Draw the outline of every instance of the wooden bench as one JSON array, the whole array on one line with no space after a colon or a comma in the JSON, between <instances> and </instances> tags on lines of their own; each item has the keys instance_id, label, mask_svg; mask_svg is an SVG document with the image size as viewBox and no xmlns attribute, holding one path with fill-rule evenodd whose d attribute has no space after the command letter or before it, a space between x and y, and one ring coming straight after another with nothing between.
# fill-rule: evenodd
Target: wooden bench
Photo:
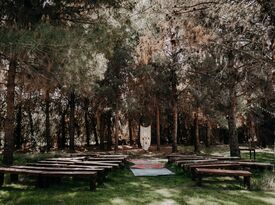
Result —
<instances>
[{"instance_id":1,"label":"wooden bench","mask_svg":"<svg viewBox=\"0 0 275 205\"><path fill-rule=\"evenodd\" d=\"M211 158L219 160L240 160L240 157L233 157L227 156L229 157L225 156L210 156Z\"/></svg>"},{"instance_id":2,"label":"wooden bench","mask_svg":"<svg viewBox=\"0 0 275 205\"><path fill-rule=\"evenodd\" d=\"M58 161L57 159L57 161L51 160L42 160L37 163L45 163L62 164L79 165L85 165L89 166L87 165L99 166L113 168L118 168L119 166L119 164L113 163L97 162L87 161L71 160Z\"/></svg>"},{"instance_id":3,"label":"wooden bench","mask_svg":"<svg viewBox=\"0 0 275 205\"><path fill-rule=\"evenodd\" d=\"M112 168L111 166L101 166L85 165L77 165L73 164L53 163L45 163L38 162L34 163L29 163L25 165L30 166L36 166L40 167L38 166L49 167L57 167L74 168L82 168L86 169L84 168L95 169L99 169L108 170Z\"/></svg>"},{"instance_id":4,"label":"wooden bench","mask_svg":"<svg viewBox=\"0 0 275 205\"><path fill-rule=\"evenodd\" d=\"M21 169L31 170L46 171L63 171L68 172L85 172L89 171L96 172L97 174L97 181L99 185L103 183L106 177L107 173L107 171L101 168L89 167L79 168L81 167L54 167L36 166L10 166L10 168ZM15 179L18 179L18 176L12 176L14 177L13 182L18 181Z\"/></svg>"},{"instance_id":5,"label":"wooden bench","mask_svg":"<svg viewBox=\"0 0 275 205\"><path fill-rule=\"evenodd\" d=\"M228 168L236 170L234 169L239 168L240 168L240 164L236 163L214 163L210 164L193 164L188 167L191 174L192 181L193 180L197 179L196 178L196 173L195 169L198 168L216 169L228 169Z\"/></svg>"},{"instance_id":6,"label":"wooden bench","mask_svg":"<svg viewBox=\"0 0 275 205\"><path fill-rule=\"evenodd\" d=\"M256 162L244 161L239 161L238 164L239 162L240 166L245 167L249 167L251 169L264 169L273 170L274 166L273 164L269 163Z\"/></svg>"},{"instance_id":7,"label":"wooden bench","mask_svg":"<svg viewBox=\"0 0 275 205\"><path fill-rule=\"evenodd\" d=\"M76 161L74 160L83 161L96 161L106 163L122 163L124 159L108 158L99 158L90 157L86 158L48 158L44 160L51 161Z\"/></svg>"},{"instance_id":8,"label":"wooden bench","mask_svg":"<svg viewBox=\"0 0 275 205\"><path fill-rule=\"evenodd\" d=\"M175 164L182 167L183 165L192 164L197 163L195 164L204 163L209 163L214 162L219 160L216 159L204 159L200 160L180 160L175 162Z\"/></svg>"},{"instance_id":9,"label":"wooden bench","mask_svg":"<svg viewBox=\"0 0 275 205\"><path fill-rule=\"evenodd\" d=\"M173 155L169 156L168 154L167 159L168 157L168 162L170 163L180 160L195 160L204 159L204 158L203 156L191 155Z\"/></svg>"},{"instance_id":10,"label":"wooden bench","mask_svg":"<svg viewBox=\"0 0 275 205\"><path fill-rule=\"evenodd\" d=\"M2 187L4 182L4 174L8 173L10 174L23 175L27 175L36 176L37 178L37 187L43 188L48 186L50 181L49 178L56 177L87 177L89 178L89 182L90 190L95 190L98 177L97 176L97 172L93 171L54 171L56 170L51 171L35 170L21 168L5 167L0 167L0 187Z\"/></svg>"},{"instance_id":11,"label":"wooden bench","mask_svg":"<svg viewBox=\"0 0 275 205\"><path fill-rule=\"evenodd\" d=\"M238 177L243 177L243 182L244 186L250 189L250 181L252 174L252 173L248 171L238 170L227 170L217 169L201 168L196 168L195 170L197 180L198 178L197 184L200 185L202 184L202 178L205 177L221 176Z\"/></svg>"}]
</instances>

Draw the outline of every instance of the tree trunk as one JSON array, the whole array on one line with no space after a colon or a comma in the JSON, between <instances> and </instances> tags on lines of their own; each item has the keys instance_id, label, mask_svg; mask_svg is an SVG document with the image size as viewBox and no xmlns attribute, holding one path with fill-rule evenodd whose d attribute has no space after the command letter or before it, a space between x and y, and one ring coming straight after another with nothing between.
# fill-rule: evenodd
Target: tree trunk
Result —
<instances>
[{"instance_id":1,"label":"tree trunk","mask_svg":"<svg viewBox=\"0 0 275 205\"><path fill-rule=\"evenodd\" d=\"M105 119L106 113L104 113L100 115L100 120L99 118L100 122L99 130L100 134L99 133L100 140L100 150L103 151L105 150Z\"/></svg>"},{"instance_id":2,"label":"tree trunk","mask_svg":"<svg viewBox=\"0 0 275 205\"><path fill-rule=\"evenodd\" d=\"M94 115L94 113L91 118L92 129L93 131L94 136L95 144L97 147L99 145L98 138L97 125L96 121L97 123L97 119Z\"/></svg>"},{"instance_id":3,"label":"tree trunk","mask_svg":"<svg viewBox=\"0 0 275 205\"><path fill-rule=\"evenodd\" d=\"M101 130L100 132L101 128L101 115L99 110L96 111L96 117L95 115L96 119L96 135L98 141L99 138L100 140L100 144L102 139L101 134ZM99 143L97 140L97 144L98 146L99 144Z\"/></svg>"},{"instance_id":4,"label":"tree trunk","mask_svg":"<svg viewBox=\"0 0 275 205\"><path fill-rule=\"evenodd\" d=\"M200 144L199 129L198 114L198 110L199 110L198 108L194 116L194 151L195 153L199 153L200 151Z\"/></svg>"},{"instance_id":5,"label":"tree trunk","mask_svg":"<svg viewBox=\"0 0 275 205\"><path fill-rule=\"evenodd\" d=\"M173 127L172 142L172 152L177 152L177 132L178 124L177 126L178 122L178 117L177 106L175 103L173 106Z\"/></svg>"},{"instance_id":6,"label":"tree trunk","mask_svg":"<svg viewBox=\"0 0 275 205\"><path fill-rule=\"evenodd\" d=\"M70 94L70 98L69 103L70 111L69 128L69 148L71 152L74 152L74 148L75 132L75 93L73 89Z\"/></svg>"},{"instance_id":7,"label":"tree trunk","mask_svg":"<svg viewBox=\"0 0 275 205\"><path fill-rule=\"evenodd\" d=\"M128 122L129 136L130 145L132 146L134 144L133 135L132 121L131 117L129 117Z\"/></svg>"},{"instance_id":8,"label":"tree trunk","mask_svg":"<svg viewBox=\"0 0 275 205\"><path fill-rule=\"evenodd\" d=\"M18 106L17 112L16 115L16 119L15 136L15 145L16 149L20 149L22 145L23 141L22 136L22 105L21 102Z\"/></svg>"},{"instance_id":9,"label":"tree trunk","mask_svg":"<svg viewBox=\"0 0 275 205\"><path fill-rule=\"evenodd\" d=\"M46 90L45 101L45 133L46 147L46 151L49 152L51 147L51 142L50 125L50 93L49 89Z\"/></svg>"},{"instance_id":10,"label":"tree trunk","mask_svg":"<svg viewBox=\"0 0 275 205\"><path fill-rule=\"evenodd\" d=\"M228 116L229 137L230 153L231 156L240 156L239 146L237 133L236 124L236 106L237 100L236 95L235 86L229 90L230 92L230 102Z\"/></svg>"},{"instance_id":11,"label":"tree trunk","mask_svg":"<svg viewBox=\"0 0 275 205\"><path fill-rule=\"evenodd\" d=\"M64 110L62 113L61 120L60 125L61 123L61 136L60 149L63 149L61 150L65 149L66 143L66 114L67 110Z\"/></svg>"},{"instance_id":12,"label":"tree trunk","mask_svg":"<svg viewBox=\"0 0 275 205\"><path fill-rule=\"evenodd\" d=\"M90 129L89 116L89 101L86 97L84 104L85 103L84 107L85 111L85 117L84 115L85 120L85 124L86 136L86 146L89 146L90 144L90 137L91 133L90 131L91 127Z\"/></svg>"},{"instance_id":13,"label":"tree trunk","mask_svg":"<svg viewBox=\"0 0 275 205\"><path fill-rule=\"evenodd\" d=\"M32 116L31 110L29 106L28 107L28 111L27 109L28 114L28 118L29 122L30 130L31 139L30 140L32 144L31 143L31 147L35 147L36 145L34 135L34 126Z\"/></svg>"},{"instance_id":14,"label":"tree trunk","mask_svg":"<svg viewBox=\"0 0 275 205\"><path fill-rule=\"evenodd\" d=\"M177 77L176 72L174 68L172 68L171 71L171 75L172 93L172 103L173 121L173 125L172 142L172 152L177 152L177 140L178 122L178 116L177 99Z\"/></svg>"},{"instance_id":15,"label":"tree trunk","mask_svg":"<svg viewBox=\"0 0 275 205\"><path fill-rule=\"evenodd\" d=\"M160 151L160 112L159 107L157 104L156 111L156 127L157 141L157 151Z\"/></svg>"},{"instance_id":16,"label":"tree trunk","mask_svg":"<svg viewBox=\"0 0 275 205\"><path fill-rule=\"evenodd\" d=\"M119 123L118 125L119 121L118 123L119 118L118 114L118 110L116 108L115 113L114 129L115 144L115 152L119 151L118 150L118 133L119 129L118 131L119 127Z\"/></svg>"},{"instance_id":17,"label":"tree trunk","mask_svg":"<svg viewBox=\"0 0 275 205\"><path fill-rule=\"evenodd\" d=\"M15 110L14 106L15 96L15 87L16 67L16 59L12 58L9 65L9 69L7 73L7 90L6 103L7 109L4 128L5 135L4 138L3 164L5 165L11 165L13 162L14 141L14 114Z\"/></svg>"},{"instance_id":18,"label":"tree trunk","mask_svg":"<svg viewBox=\"0 0 275 205\"><path fill-rule=\"evenodd\" d=\"M137 140L138 148L142 148L140 138L141 129L140 131L141 122L141 118L139 119L138 128L138 139Z\"/></svg>"},{"instance_id":19,"label":"tree trunk","mask_svg":"<svg viewBox=\"0 0 275 205\"><path fill-rule=\"evenodd\" d=\"M112 150L112 120L111 122L112 118L111 120L112 116L112 113L110 112L109 111L106 117L107 117L106 121L107 119L107 140L108 138L107 143L107 150Z\"/></svg>"},{"instance_id":20,"label":"tree trunk","mask_svg":"<svg viewBox=\"0 0 275 205\"><path fill-rule=\"evenodd\" d=\"M210 121L207 121L207 125L206 140L206 147L210 147L211 143L211 140L212 130Z\"/></svg>"}]
</instances>

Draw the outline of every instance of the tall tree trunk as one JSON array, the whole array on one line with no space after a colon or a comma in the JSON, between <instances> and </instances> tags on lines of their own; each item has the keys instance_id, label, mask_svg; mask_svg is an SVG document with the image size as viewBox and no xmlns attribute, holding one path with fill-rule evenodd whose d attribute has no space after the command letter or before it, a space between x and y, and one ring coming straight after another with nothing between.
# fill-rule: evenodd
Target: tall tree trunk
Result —
<instances>
[{"instance_id":1,"label":"tall tree trunk","mask_svg":"<svg viewBox=\"0 0 275 205\"><path fill-rule=\"evenodd\" d=\"M142 148L140 139L141 129L140 130L141 124L141 118L139 119L138 128L138 139L137 140L138 148Z\"/></svg>"},{"instance_id":2,"label":"tall tree trunk","mask_svg":"<svg viewBox=\"0 0 275 205\"><path fill-rule=\"evenodd\" d=\"M65 131L65 109L64 111L61 105L60 107L60 113L59 111L60 118L58 130L57 139L57 147L60 151L61 150L65 148L65 143L63 147L63 135Z\"/></svg>"},{"instance_id":3,"label":"tall tree trunk","mask_svg":"<svg viewBox=\"0 0 275 205\"><path fill-rule=\"evenodd\" d=\"M211 125L210 121L207 121L207 125L206 138L206 147L210 147L211 143L212 128Z\"/></svg>"},{"instance_id":4,"label":"tall tree trunk","mask_svg":"<svg viewBox=\"0 0 275 205\"><path fill-rule=\"evenodd\" d=\"M16 119L15 136L15 145L16 149L20 149L22 145L23 141L22 136L22 104L20 103L19 102L17 111L16 115Z\"/></svg>"},{"instance_id":5,"label":"tall tree trunk","mask_svg":"<svg viewBox=\"0 0 275 205\"><path fill-rule=\"evenodd\" d=\"M31 143L31 147L35 147L36 145L34 135L34 126L32 116L31 110L29 106L28 107L28 111L27 109L28 114L28 118L29 122L30 130L31 139L30 140L32 144Z\"/></svg>"},{"instance_id":6,"label":"tall tree trunk","mask_svg":"<svg viewBox=\"0 0 275 205\"><path fill-rule=\"evenodd\" d=\"M199 109L198 108L194 116L194 132L195 130L194 135L194 151L195 153L199 153L200 151L200 144L199 129L198 114Z\"/></svg>"},{"instance_id":7,"label":"tall tree trunk","mask_svg":"<svg viewBox=\"0 0 275 205\"><path fill-rule=\"evenodd\" d=\"M61 138L60 145L60 149L63 149L61 150L65 149L66 141L66 114L67 110L64 110L62 113L60 124L61 128Z\"/></svg>"},{"instance_id":8,"label":"tall tree trunk","mask_svg":"<svg viewBox=\"0 0 275 205\"><path fill-rule=\"evenodd\" d=\"M229 90L230 94L230 102L228 116L229 137L230 153L231 156L240 156L239 146L238 139L237 131L236 126L236 108L237 102L235 86L234 86Z\"/></svg>"},{"instance_id":9,"label":"tall tree trunk","mask_svg":"<svg viewBox=\"0 0 275 205\"><path fill-rule=\"evenodd\" d=\"M116 107L115 113L114 128L115 145L115 152L119 151L118 150L118 135L119 123L118 125L119 121L118 110Z\"/></svg>"},{"instance_id":10,"label":"tall tree trunk","mask_svg":"<svg viewBox=\"0 0 275 205\"><path fill-rule=\"evenodd\" d=\"M172 152L177 152L177 140L178 122L178 116L177 99L177 76L176 71L173 67L171 70L171 74L172 92L172 103L173 121L173 125L172 142ZM174 61L176 61L175 59Z\"/></svg>"},{"instance_id":11,"label":"tall tree trunk","mask_svg":"<svg viewBox=\"0 0 275 205\"><path fill-rule=\"evenodd\" d=\"M104 113L100 115L100 125L99 129L100 135L99 133L100 139L100 150L104 151L105 149L105 119L106 113Z\"/></svg>"},{"instance_id":12,"label":"tall tree trunk","mask_svg":"<svg viewBox=\"0 0 275 205\"><path fill-rule=\"evenodd\" d=\"M95 115L96 121L96 135L98 141L99 138L101 142L102 137L101 139L101 131L100 133L101 127L101 115L100 110L97 110L96 113L96 117ZM99 142L97 141L97 145L99 145Z\"/></svg>"},{"instance_id":13,"label":"tall tree trunk","mask_svg":"<svg viewBox=\"0 0 275 205\"><path fill-rule=\"evenodd\" d=\"M160 151L160 110L158 105L157 104L156 111L156 128L157 142L157 151Z\"/></svg>"},{"instance_id":14,"label":"tall tree trunk","mask_svg":"<svg viewBox=\"0 0 275 205\"><path fill-rule=\"evenodd\" d=\"M94 113L91 118L91 124L94 136L95 144L97 147L99 144L98 139L97 124L97 119L94 115Z\"/></svg>"},{"instance_id":15,"label":"tall tree trunk","mask_svg":"<svg viewBox=\"0 0 275 205\"><path fill-rule=\"evenodd\" d=\"M75 92L73 89L70 93L70 98L69 103L70 111L69 128L69 148L71 152L74 152L74 147L75 141L74 143L75 137Z\"/></svg>"},{"instance_id":16,"label":"tall tree trunk","mask_svg":"<svg viewBox=\"0 0 275 205\"><path fill-rule=\"evenodd\" d=\"M107 122L107 140L108 138L107 143L107 150L112 150L112 120L111 122L112 118L111 120L112 116L112 113L109 111L107 115L107 120L106 118Z\"/></svg>"},{"instance_id":17,"label":"tall tree trunk","mask_svg":"<svg viewBox=\"0 0 275 205\"><path fill-rule=\"evenodd\" d=\"M172 152L177 152L177 137L178 121L178 111L176 102L173 106L173 127L172 142Z\"/></svg>"},{"instance_id":18,"label":"tall tree trunk","mask_svg":"<svg viewBox=\"0 0 275 205\"><path fill-rule=\"evenodd\" d=\"M51 142L50 125L50 91L51 90L47 89L45 95L45 132L46 148L47 152L49 152L51 147Z\"/></svg>"},{"instance_id":19,"label":"tall tree trunk","mask_svg":"<svg viewBox=\"0 0 275 205\"><path fill-rule=\"evenodd\" d=\"M131 117L129 117L128 122L129 136L130 145L132 146L134 144L133 135L132 121L133 121Z\"/></svg>"},{"instance_id":20,"label":"tall tree trunk","mask_svg":"<svg viewBox=\"0 0 275 205\"><path fill-rule=\"evenodd\" d=\"M10 60L9 69L7 75L7 92L6 101L7 109L4 128L5 135L4 138L4 143L3 160L3 164L7 165L11 165L13 162L14 141L14 120L15 110L14 106L15 96L15 87L16 67L16 60L14 57Z\"/></svg>"},{"instance_id":21,"label":"tall tree trunk","mask_svg":"<svg viewBox=\"0 0 275 205\"><path fill-rule=\"evenodd\" d=\"M84 115L85 120L85 124L86 138L86 146L89 146L90 144L90 137L91 133L90 131L91 127L90 129L89 116L89 100L87 97L84 101L85 105L84 104L85 113L85 117Z\"/></svg>"}]
</instances>

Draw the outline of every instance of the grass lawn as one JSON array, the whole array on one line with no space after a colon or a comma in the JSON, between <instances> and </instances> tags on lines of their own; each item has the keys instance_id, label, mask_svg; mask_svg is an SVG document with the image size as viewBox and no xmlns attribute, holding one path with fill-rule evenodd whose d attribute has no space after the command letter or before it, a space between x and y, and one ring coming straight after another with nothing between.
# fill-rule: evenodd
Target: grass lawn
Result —
<instances>
[{"instance_id":1,"label":"grass lawn","mask_svg":"<svg viewBox=\"0 0 275 205\"><path fill-rule=\"evenodd\" d=\"M19 204L22 205L77 205L106 205L111 204L126 205L139 204L161 205L184 204L196 205L219 204L234 205L239 204L256 205L275 204L275 174L271 173L256 173L252 181L252 191L247 191L236 181L228 178L218 179L206 179L202 187L197 187L188 175L179 170L174 167L170 167L177 173L173 176L153 177L134 177L130 171L126 168L122 170L117 170L109 175L104 185L98 187L96 192L89 192L88 181L76 181L68 179L64 179L61 184L53 185L46 189L37 189L28 181L23 184L5 184L0 191L0 204L7 205ZM274 160L274 154L262 152L256 155L260 160L269 161ZM35 160L37 156L24 155L26 157L17 156L18 162ZM242 155L248 157L247 152ZM43 157L39 155L38 158Z\"/></svg>"}]
</instances>

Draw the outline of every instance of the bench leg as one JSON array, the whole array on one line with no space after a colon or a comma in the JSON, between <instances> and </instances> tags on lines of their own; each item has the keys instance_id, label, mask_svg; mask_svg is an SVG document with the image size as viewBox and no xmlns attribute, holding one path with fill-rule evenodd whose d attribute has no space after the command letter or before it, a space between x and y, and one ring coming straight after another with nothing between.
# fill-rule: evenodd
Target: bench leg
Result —
<instances>
[{"instance_id":1,"label":"bench leg","mask_svg":"<svg viewBox=\"0 0 275 205\"><path fill-rule=\"evenodd\" d=\"M202 185L202 177L203 176L199 175L197 177L198 181L197 179L197 185L200 186Z\"/></svg>"},{"instance_id":2,"label":"bench leg","mask_svg":"<svg viewBox=\"0 0 275 205\"><path fill-rule=\"evenodd\" d=\"M37 177L37 182L36 187L39 188L47 188L49 185L49 179L47 179L47 177L40 175L38 176Z\"/></svg>"},{"instance_id":3,"label":"bench leg","mask_svg":"<svg viewBox=\"0 0 275 205\"><path fill-rule=\"evenodd\" d=\"M191 177L192 181L195 181L196 179L196 174L194 170L195 169L191 169Z\"/></svg>"},{"instance_id":4,"label":"bench leg","mask_svg":"<svg viewBox=\"0 0 275 205\"><path fill-rule=\"evenodd\" d=\"M19 181L18 174L10 174L10 182L13 183L17 183Z\"/></svg>"},{"instance_id":5,"label":"bench leg","mask_svg":"<svg viewBox=\"0 0 275 205\"><path fill-rule=\"evenodd\" d=\"M91 176L90 179L90 189L91 191L95 191L96 189L96 185L97 177L93 176Z\"/></svg>"},{"instance_id":6,"label":"bench leg","mask_svg":"<svg viewBox=\"0 0 275 205\"><path fill-rule=\"evenodd\" d=\"M100 171L99 173L98 171L97 178L97 184L100 185L104 183L105 179L105 175L104 171Z\"/></svg>"},{"instance_id":7,"label":"bench leg","mask_svg":"<svg viewBox=\"0 0 275 205\"><path fill-rule=\"evenodd\" d=\"M4 173L0 173L0 187L2 187L4 182Z\"/></svg>"},{"instance_id":8,"label":"bench leg","mask_svg":"<svg viewBox=\"0 0 275 205\"><path fill-rule=\"evenodd\" d=\"M239 176L235 176L233 177L237 180L240 180L240 177Z\"/></svg>"},{"instance_id":9,"label":"bench leg","mask_svg":"<svg viewBox=\"0 0 275 205\"><path fill-rule=\"evenodd\" d=\"M244 177L244 187L248 187L246 188L250 190L251 186L251 182L250 178L251 180L250 176L246 176L248 177Z\"/></svg>"}]
</instances>

